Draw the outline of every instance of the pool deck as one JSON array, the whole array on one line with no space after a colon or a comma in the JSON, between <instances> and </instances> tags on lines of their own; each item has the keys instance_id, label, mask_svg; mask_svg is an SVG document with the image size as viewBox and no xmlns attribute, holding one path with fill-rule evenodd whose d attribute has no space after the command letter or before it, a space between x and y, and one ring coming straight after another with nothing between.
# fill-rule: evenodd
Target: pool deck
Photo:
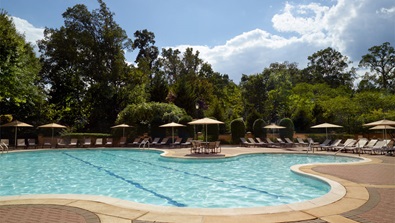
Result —
<instances>
[{"instance_id":1,"label":"pool deck","mask_svg":"<svg viewBox=\"0 0 395 223\"><path fill-rule=\"evenodd\" d=\"M33 195L0 197L0 222L11 223L35 222L46 223L149 223L157 222L162 223L227 223L246 222L250 223L265 222L342 223L362 222L367 223L395 223L395 156L389 156L364 154L360 156L368 159L364 162L348 164L337 164L333 165L325 164L300 166L299 170L307 174L312 174L339 183L340 187L335 189L335 197L329 196L309 202L271 207L238 209L218 209L212 210L202 209L161 207L157 206L140 204L106 197L79 195ZM191 155L188 149L163 149L167 152L163 155L178 158L208 158L229 157L241 154L258 153L306 153L302 148L291 150L284 149L233 147L222 146L221 155L211 155L203 154ZM334 154L330 152L315 152L315 154ZM357 156L350 153L346 155Z\"/></svg>"}]
</instances>

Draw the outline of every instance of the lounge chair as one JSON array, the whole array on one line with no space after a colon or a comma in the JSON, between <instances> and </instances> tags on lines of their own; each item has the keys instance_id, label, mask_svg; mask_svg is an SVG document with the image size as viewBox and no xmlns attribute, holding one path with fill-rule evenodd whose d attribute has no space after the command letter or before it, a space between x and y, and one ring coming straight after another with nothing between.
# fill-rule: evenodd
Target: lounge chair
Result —
<instances>
[{"instance_id":1,"label":"lounge chair","mask_svg":"<svg viewBox=\"0 0 395 223\"><path fill-rule=\"evenodd\" d=\"M31 138L32 139L28 139L28 147L37 148L36 140Z\"/></svg>"},{"instance_id":2,"label":"lounge chair","mask_svg":"<svg viewBox=\"0 0 395 223\"><path fill-rule=\"evenodd\" d=\"M44 138L43 145L42 143L42 148L47 147L51 148L52 147L52 143L50 138Z\"/></svg>"},{"instance_id":3,"label":"lounge chair","mask_svg":"<svg viewBox=\"0 0 395 223\"><path fill-rule=\"evenodd\" d=\"M86 147L84 146L89 147L91 146L91 138L85 138L83 143L82 146L82 147Z\"/></svg>"},{"instance_id":4,"label":"lounge chair","mask_svg":"<svg viewBox=\"0 0 395 223\"><path fill-rule=\"evenodd\" d=\"M251 143L246 141L246 139L241 137L240 139L241 141L241 145L244 146L248 147L253 146L255 145Z\"/></svg>"},{"instance_id":5,"label":"lounge chair","mask_svg":"<svg viewBox=\"0 0 395 223\"><path fill-rule=\"evenodd\" d=\"M133 142L127 144L129 145L136 146L136 147L140 145L140 142L143 140L139 137L135 138ZM124 146L126 143L126 138L124 137L122 137L119 143L119 146Z\"/></svg>"},{"instance_id":6,"label":"lounge chair","mask_svg":"<svg viewBox=\"0 0 395 223\"><path fill-rule=\"evenodd\" d=\"M27 148L25 141L25 139L17 139L17 141L16 148L21 147L24 149Z\"/></svg>"},{"instance_id":7,"label":"lounge chair","mask_svg":"<svg viewBox=\"0 0 395 223\"><path fill-rule=\"evenodd\" d=\"M338 151L343 151L347 153L348 151L352 151L354 153L356 149L357 145L357 144L359 141L352 139L347 139L342 145L340 142L340 144L333 149L333 150ZM361 141L361 145L363 142L364 141ZM365 142L364 144L366 144Z\"/></svg>"},{"instance_id":8,"label":"lounge chair","mask_svg":"<svg viewBox=\"0 0 395 223\"><path fill-rule=\"evenodd\" d=\"M171 143L171 145L175 147L176 146L181 146L182 138L177 138L175 142Z\"/></svg>"},{"instance_id":9,"label":"lounge chair","mask_svg":"<svg viewBox=\"0 0 395 223\"><path fill-rule=\"evenodd\" d=\"M372 152L374 145L379 141L376 139L372 139L361 149L362 153L363 153L367 152L372 153Z\"/></svg>"},{"instance_id":10,"label":"lounge chair","mask_svg":"<svg viewBox=\"0 0 395 223\"><path fill-rule=\"evenodd\" d=\"M68 143L66 139L62 138L60 139L59 139L56 145L57 148L64 148L68 147Z\"/></svg>"},{"instance_id":11,"label":"lounge chair","mask_svg":"<svg viewBox=\"0 0 395 223\"><path fill-rule=\"evenodd\" d=\"M170 138L168 137L165 138L164 137L160 143L160 146L165 146L169 144Z\"/></svg>"},{"instance_id":12,"label":"lounge chair","mask_svg":"<svg viewBox=\"0 0 395 223\"><path fill-rule=\"evenodd\" d=\"M154 139L151 143L151 146L155 147L153 146L158 146L160 143L160 139L162 138L157 137L155 138Z\"/></svg>"},{"instance_id":13,"label":"lounge chair","mask_svg":"<svg viewBox=\"0 0 395 223\"><path fill-rule=\"evenodd\" d=\"M257 142L252 138L247 138L248 142L252 144L250 145L257 146Z\"/></svg>"},{"instance_id":14,"label":"lounge chair","mask_svg":"<svg viewBox=\"0 0 395 223\"><path fill-rule=\"evenodd\" d=\"M183 143L181 143L180 147L186 147L191 146L191 145L193 138L187 138L187 140Z\"/></svg>"},{"instance_id":15,"label":"lounge chair","mask_svg":"<svg viewBox=\"0 0 395 223\"><path fill-rule=\"evenodd\" d=\"M266 138L266 140L268 144L266 144L270 147L276 147L276 148L280 147L279 143L274 143L270 138Z\"/></svg>"},{"instance_id":16,"label":"lounge chair","mask_svg":"<svg viewBox=\"0 0 395 223\"><path fill-rule=\"evenodd\" d=\"M103 145L103 138L96 138L95 142L95 146L98 147L102 147Z\"/></svg>"},{"instance_id":17,"label":"lounge chair","mask_svg":"<svg viewBox=\"0 0 395 223\"><path fill-rule=\"evenodd\" d=\"M69 146L72 146L77 147L78 145L78 139L76 138L72 138L70 142Z\"/></svg>"},{"instance_id":18,"label":"lounge chair","mask_svg":"<svg viewBox=\"0 0 395 223\"><path fill-rule=\"evenodd\" d=\"M317 145L313 145L313 148L321 148L319 149L323 150L323 148L328 146L331 141L330 139L326 139L323 143Z\"/></svg>"},{"instance_id":19,"label":"lounge chair","mask_svg":"<svg viewBox=\"0 0 395 223\"><path fill-rule=\"evenodd\" d=\"M258 137L256 137L256 141L257 141L256 145L262 147L268 146L269 145Z\"/></svg>"},{"instance_id":20,"label":"lounge chair","mask_svg":"<svg viewBox=\"0 0 395 223\"><path fill-rule=\"evenodd\" d=\"M106 141L105 146L107 147L111 147L113 144L113 139L111 138L106 138Z\"/></svg>"},{"instance_id":21,"label":"lounge chair","mask_svg":"<svg viewBox=\"0 0 395 223\"><path fill-rule=\"evenodd\" d=\"M295 144L292 140L288 138L284 138L286 143L288 144L286 145L289 145L291 147L295 146Z\"/></svg>"},{"instance_id":22,"label":"lounge chair","mask_svg":"<svg viewBox=\"0 0 395 223\"><path fill-rule=\"evenodd\" d=\"M387 150L387 148L391 140L383 140L376 143L375 147L377 148L373 148L373 151L375 154L378 153L383 155L386 154ZM377 144L380 144L378 143L380 142L381 142L381 145L377 146Z\"/></svg>"},{"instance_id":23,"label":"lounge chair","mask_svg":"<svg viewBox=\"0 0 395 223\"><path fill-rule=\"evenodd\" d=\"M296 145L298 146L307 147L309 144L310 143L304 142L302 138L297 137L296 140L297 138L297 144Z\"/></svg>"},{"instance_id":24,"label":"lounge chair","mask_svg":"<svg viewBox=\"0 0 395 223\"><path fill-rule=\"evenodd\" d=\"M337 139L333 141L330 145L324 146L321 147L322 150L330 151L335 149L335 147L336 147L340 144L341 140L342 139Z\"/></svg>"}]
</instances>

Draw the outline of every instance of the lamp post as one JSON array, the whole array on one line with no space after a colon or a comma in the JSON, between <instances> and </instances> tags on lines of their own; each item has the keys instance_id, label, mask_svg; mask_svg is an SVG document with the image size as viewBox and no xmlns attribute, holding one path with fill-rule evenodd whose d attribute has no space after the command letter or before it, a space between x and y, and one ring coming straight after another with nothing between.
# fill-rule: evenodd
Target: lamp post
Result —
<instances>
[{"instance_id":1,"label":"lamp post","mask_svg":"<svg viewBox=\"0 0 395 223\"><path fill-rule=\"evenodd\" d=\"M196 113L196 117L198 120L199 116L199 103L197 102L195 103ZM194 137L197 141L198 138L197 137L196 128L194 124Z\"/></svg>"}]
</instances>

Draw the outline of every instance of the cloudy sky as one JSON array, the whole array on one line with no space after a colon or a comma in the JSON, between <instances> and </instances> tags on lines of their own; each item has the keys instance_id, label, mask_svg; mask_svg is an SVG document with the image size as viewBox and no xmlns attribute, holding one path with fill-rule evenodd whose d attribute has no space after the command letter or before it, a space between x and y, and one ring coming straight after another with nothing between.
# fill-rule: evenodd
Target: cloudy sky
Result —
<instances>
[{"instance_id":1,"label":"cloudy sky","mask_svg":"<svg viewBox=\"0 0 395 223\"><path fill-rule=\"evenodd\" d=\"M229 75L231 79L238 83L242 74L252 74L259 73L273 62L282 62L286 61L298 63L300 69L307 65L307 57L320 50L331 47L337 50L354 62L353 66L357 66L361 56L367 53L369 48L389 41L395 47L395 0L296 0L292 1L274 0L168 0L164 1L160 0L105 0L106 4L115 15L115 20L127 33L129 37L133 39L133 33L137 30L147 29L155 33L156 46L160 48L169 47L183 49L190 47L200 52L201 58L210 63L215 71ZM85 4L91 10L98 8L98 3L94 0L0 0L0 7L12 16L18 30L26 36L27 41L34 42L43 37L43 31L45 27L58 28L63 25L62 13L69 7L79 4ZM131 62L135 59L135 53L127 53L127 60Z\"/></svg>"}]
</instances>

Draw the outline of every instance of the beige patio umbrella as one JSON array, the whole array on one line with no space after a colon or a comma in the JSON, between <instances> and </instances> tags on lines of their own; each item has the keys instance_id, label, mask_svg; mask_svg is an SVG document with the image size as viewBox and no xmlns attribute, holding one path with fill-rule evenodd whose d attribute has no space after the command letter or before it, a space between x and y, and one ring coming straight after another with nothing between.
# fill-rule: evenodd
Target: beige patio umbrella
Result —
<instances>
[{"instance_id":1,"label":"beige patio umbrella","mask_svg":"<svg viewBox=\"0 0 395 223\"><path fill-rule=\"evenodd\" d=\"M177 127L184 127L186 126L178 123L172 122L170 123L169 123L159 126L160 127L165 127L163 128L170 127L172 128L172 143L174 143L174 128Z\"/></svg>"},{"instance_id":2,"label":"beige patio umbrella","mask_svg":"<svg viewBox=\"0 0 395 223\"><path fill-rule=\"evenodd\" d=\"M389 125L378 125L376 126L375 126L371 128L368 129L373 130L384 130L383 133L383 138L386 139L387 137L387 129L395 129L395 127L393 127Z\"/></svg>"},{"instance_id":3,"label":"beige patio umbrella","mask_svg":"<svg viewBox=\"0 0 395 223\"><path fill-rule=\"evenodd\" d=\"M55 123L48 123L50 124L45 124L37 127L40 128L51 128L52 130L51 144L51 146L53 141L54 135L54 128L67 128L66 126Z\"/></svg>"},{"instance_id":4,"label":"beige patio umbrella","mask_svg":"<svg viewBox=\"0 0 395 223\"><path fill-rule=\"evenodd\" d=\"M386 127L388 126L395 125L395 121L383 119L384 120L381 120L365 124L363 125L366 126L384 126L384 136L383 136L385 140L387 137L386 131L387 129Z\"/></svg>"},{"instance_id":5,"label":"beige patio umbrella","mask_svg":"<svg viewBox=\"0 0 395 223\"><path fill-rule=\"evenodd\" d=\"M2 127L15 127L15 147L17 147L17 128L20 127L33 127L32 125L22 122L21 122L17 120L16 120L14 121L13 121L9 123L2 125Z\"/></svg>"},{"instance_id":6,"label":"beige patio umbrella","mask_svg":"<svg viewBox=\"0 0 395 223\"><path fill-rule=\"evenodd\" d=\"M125 128L134 127L126 124L120 124L118 125L113 126L110 128L122 128L123 130L123 138L125 134Z\"/></svg>"},{"instance_id":7,"label":"beige patio umbrella","mask_svg":"<svg viewBox=\"0 0 395 223\"><path fill-rule=\"evenodd\" d=\"M277 125L274 123L271 124L263 127L267 129L272 129L272 137L274 137L274 129L283 129L287 127Z\"/></svg>"},{"instance_id":8,"label":"beige patio umbrella","mask_svg":"<svg viewBox=\"0 0 395 223\"><path fill-rule=\"evenodd\" d=\"M205 125L206 129L205 127L206 132L205 136L205 140L207 143L207 125L214 124L223 124L225 123L214 119L209 118L205 117L207 118L198 119L190 122L187 124L194 125Z\"/></svg>"},{"instance_id":9,"label":"beige patio umbrella","mask_svg":"<svg viewBox=\"0 0 395 223\"><path fill-rule=\"evenodd\" d=\"M342 126L329 123L324 123L310 127L313 128L325 128L326 130L326 139L328 139L328 134L327 129L330 128L340 128L344 126Z\"/></svg>"}]
</instances>

